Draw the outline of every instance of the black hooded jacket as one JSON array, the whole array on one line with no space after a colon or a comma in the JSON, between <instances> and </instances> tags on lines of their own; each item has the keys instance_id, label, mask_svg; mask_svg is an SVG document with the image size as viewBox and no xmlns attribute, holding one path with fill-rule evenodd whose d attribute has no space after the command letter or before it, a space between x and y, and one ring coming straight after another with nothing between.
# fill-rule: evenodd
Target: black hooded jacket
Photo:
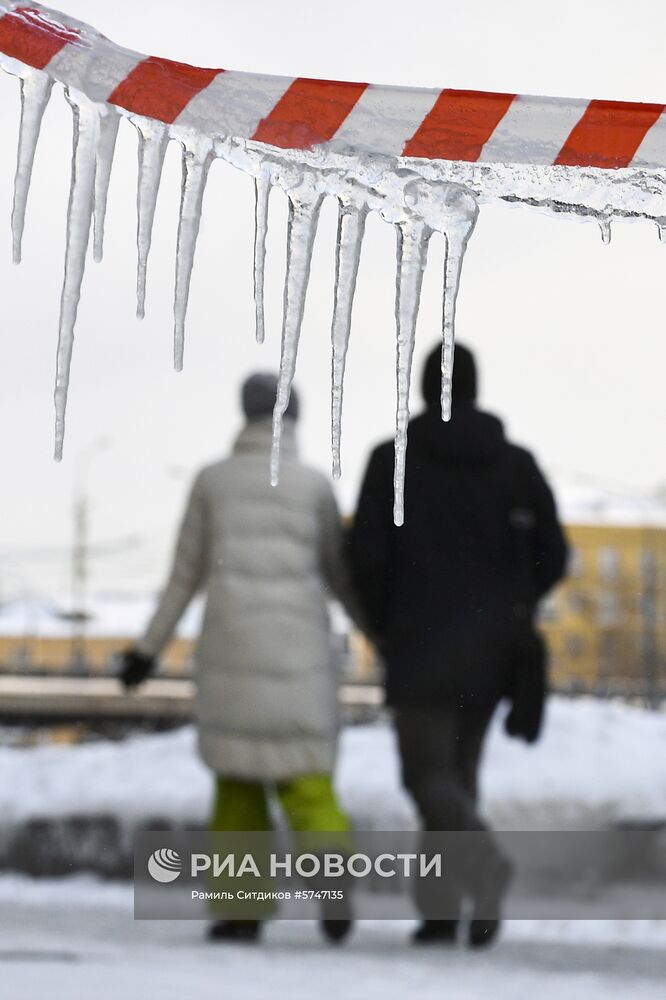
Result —
<instances>
[{"instance_id":1,"label":"black hooded jacket","mask_svg":"<svg viewBox=\"0 0 666 1000\"><path fill-rule=\"evenodd\" d=\"M445 424L437 411L430 409L410 422L405 487L405 524L397 529L392 523L394 443L386 442L374 450L366 470L350 540L352 566L358 592L386 663L387 699L390 704L451 701L496 702L505 694L515 625L514 610L518 599L531 607L563 576L566 560L566 543L557 518L553 496L530 453L505 441L501 421L466 402L455 402L452 420ZM517 510L529 528L527 558L518 556L515 530L511 524Z\"/></svg>"}]
</instances>

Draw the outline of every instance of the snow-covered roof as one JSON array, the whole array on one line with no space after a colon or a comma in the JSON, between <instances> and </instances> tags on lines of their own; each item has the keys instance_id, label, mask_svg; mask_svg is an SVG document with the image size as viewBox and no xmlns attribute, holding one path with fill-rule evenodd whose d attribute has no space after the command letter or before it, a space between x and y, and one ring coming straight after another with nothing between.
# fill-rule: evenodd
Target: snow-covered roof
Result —
<instances>
[{"instance_id":1,"label":"snow-covered roof","mask_svg":"<svg viewBox=\"0 0 666 1000\"><path fill-rule=\"evenodd\" d=\"M138 637L143 632L155 605L155 596L126 594L99 594L90 598L87 604L88 617L85 622L85 633L89 638ZM42 596L31 596L9 601L0 605L0 636L28 635L52 638L67 638L71 636L74 624L69 614L70 608ZM184 616L177 631L178 638L193 638L197 633L202 611L201 601L194 601Z\"/></svg>"},{"instance_id":2,"label":"snow-covered roof","mask_svg":"<svg viewBox=\"0 0 666 1000\"><path fill-rule=\"evenodd\" d=\"M605 526L630 527L666 527L666 504L660 499L656 497L626 494L609 490L603 492L597 487L578 485L566 485L556 490L560 515L565 523Z\"/></svg>"}]
</instances>

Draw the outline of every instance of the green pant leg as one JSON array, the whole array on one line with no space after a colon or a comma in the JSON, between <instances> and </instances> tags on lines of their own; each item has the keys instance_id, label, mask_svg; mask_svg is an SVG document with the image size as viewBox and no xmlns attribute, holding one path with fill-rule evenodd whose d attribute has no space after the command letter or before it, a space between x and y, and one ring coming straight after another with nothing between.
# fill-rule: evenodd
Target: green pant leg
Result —
<instances>
[{"instance_id":1,"label":"green pant leg","mask_svg":"<svg viewBox=\"0 0 666 1000\"><path fill-rule=\"evenodd\" d=\"M298 835L299 850L316 853L329 850L336 850L346 854L352 850L351 823L340 805L333 784L332 776L326 772L303 775L277 785L278 798L292 831ZM325 837L310 836L321 832Z\"/></svg>"},{"instance_id":2,"label":"green pant leg","mask_svg":"<svg viewBox=\"0 0 666 1000\"><path fill-rule=\"evenodd\" d=\"M210 824L213 835L213 851L223 854L229 854L235 842L227 837L221 839L219 845L215 844L214 833L239 833L271 830L266 791L262 783L218 776L216 780L215 800ZM216 919L261 920L271 916L276 908L268 901L258 902L253 900L223 899L211 901L210 912ZM211 880L211 889L236 893L240 890L248 891L270 889L271 885L263 880L249 876L238 879L226 876ZM246 851L253 853L241 836L233 850L239 863ZM261 858L256 861L261 865Z\"/></svg>"},{"instance_id":3,"label":"green pant leg","mask_svg":"<svg viewBox=\"0 0 666 1000\"><path fill-rule=\"evenodd\" d=\"M278 797L293 832L298 854L338 854L344 857L355 853L350 821L342 809L336 795L331 775L327 773L317 773L300 776L277 786ZM349 919L349 898L350 886L348 876L328 877L322 872L306 880L306 887L316 892L343 891L345 900L339 901L338 897L329 896L320 903L323 908L321 912L324 919Z\"/></svg>"},{"instance_id":4,"label":"green pant leg","mask_svg":"<svg viewBox=\"0 0 666 1000\"><path fill-rule=\"evenodd\" d=\"M269 831L271 827L265 789L262 783L217 776L216 782L215 801L210 825L212 830L231 832L254 831Z\"/></svg>"}]
</instances>

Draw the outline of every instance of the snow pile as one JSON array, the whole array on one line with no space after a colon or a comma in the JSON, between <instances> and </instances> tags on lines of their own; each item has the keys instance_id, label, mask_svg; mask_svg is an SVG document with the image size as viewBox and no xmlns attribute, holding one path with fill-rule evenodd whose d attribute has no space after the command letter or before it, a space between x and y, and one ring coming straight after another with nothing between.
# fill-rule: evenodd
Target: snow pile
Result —
<instances>
[{"instance_id":1,"label":"snow pile","mask_svg":"<svg viewBox=\"0 0 666 1000\"><path fill-rule=\"evenodd\" d=\"M552 829L601 828L621 819L666 819L666 716L618 703L554 698L550 701L545 738L533 749L504 736L499 713L489 737L482 777L482 800L489 819L502 829ZM72 747L44 746L28 749L0 749L0 813L6 826L36 818L81 815L113 815L128 826L159 818L179 824L204 823L208 814L213 780L196 755L195 732L190 726L174 733L136 737L121 743L103 742ZM351 727L343 732L337 780L341 795L358 828L400 829L415 824L413 809L400 786L398 760L392 731L386 724Z\"/></svg>"},{"instance_id":2,"label":"snow pile","mask_svg":"<svg viewBox=\"0 0 666 1000\"><path fill-rule=\"evenodd\" d=\"M481 777L481 799L484 811L494 825L505 830L603 828L616 821L634 818L666 820L666 716L622 704L583 698L575 700L553 697L549 703L544 738L533 748L505 736L502 726L502 709L497 714L487 741ZM411 809L399 785L399 771L395 745L391 730L385 727L360 727L346 732L338 775L342 794L355 819L363 820L362 827L399 828L413 820Z\"/></svg>"}]
</instances>

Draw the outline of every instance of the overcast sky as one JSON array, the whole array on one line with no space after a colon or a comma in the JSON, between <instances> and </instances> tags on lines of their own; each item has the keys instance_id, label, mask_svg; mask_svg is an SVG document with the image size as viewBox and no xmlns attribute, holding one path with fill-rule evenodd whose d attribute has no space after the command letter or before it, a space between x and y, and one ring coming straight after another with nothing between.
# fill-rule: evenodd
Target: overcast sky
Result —
<instances>
[{"instance_id":1,"label":"overcast sky","mask_svg":"<svg viewBox=\"0 0 666 1000\"><path fill-rule=\"evenodd\" d=\"M284 249L285 202L274 197L269 242L266 345L254 344L251 262L253 198L251 180L224 164L215 164L209 182L190 302L184 374L171 371L172 287L180 169L176 145L168 153L157 215L149 272L146 320L134 320L136 137L123 122L110 189L105 261L88 267L79 314L63 461L54 464L52 394L71 144L71 116L58 87L45 117L29 206L22 266L12 267L9 221L19 108L17 80L0 78L0 215L6 222L0 269L3 313L0 382L3 517L0 521L0 597L27 588L65 594L74 478L83 479L90 499L93 541L107 544L135 538L137 547L100 556L93 564L94 587L158 587L189 477L200 464L225 453L238 429L237 385L250 370L274 367L278 359ZM511 437L535 450L543 467L562 484L583 476L640 494L666 482L663 458L666 248L658 243L654 225L616 223L611 247L603 247L596 224L551 218L525 208L484 206L464 264L457 337L477 350L482 368L482 405L503 417ZM663 66L666 8L659 0L565 0L549 5L519 0L422 0L418 5L374 0L320 4L307 0L143 1L60 0L67 10L128 47L193 63L267 73L579 97L666 102ZM360 273L347 384L340 504L351 510L369 447L392 433L394 416L394 232L375 217L369 226ZM324 209L315 254L296 382L303 398L302 449L307 460L328 469L328 370L336 212L332 202ZM440 335L442 246L433 242L419 321L416 369ZM108 446L85 461L102 438Z\"/></svg>"}]
</instances>

